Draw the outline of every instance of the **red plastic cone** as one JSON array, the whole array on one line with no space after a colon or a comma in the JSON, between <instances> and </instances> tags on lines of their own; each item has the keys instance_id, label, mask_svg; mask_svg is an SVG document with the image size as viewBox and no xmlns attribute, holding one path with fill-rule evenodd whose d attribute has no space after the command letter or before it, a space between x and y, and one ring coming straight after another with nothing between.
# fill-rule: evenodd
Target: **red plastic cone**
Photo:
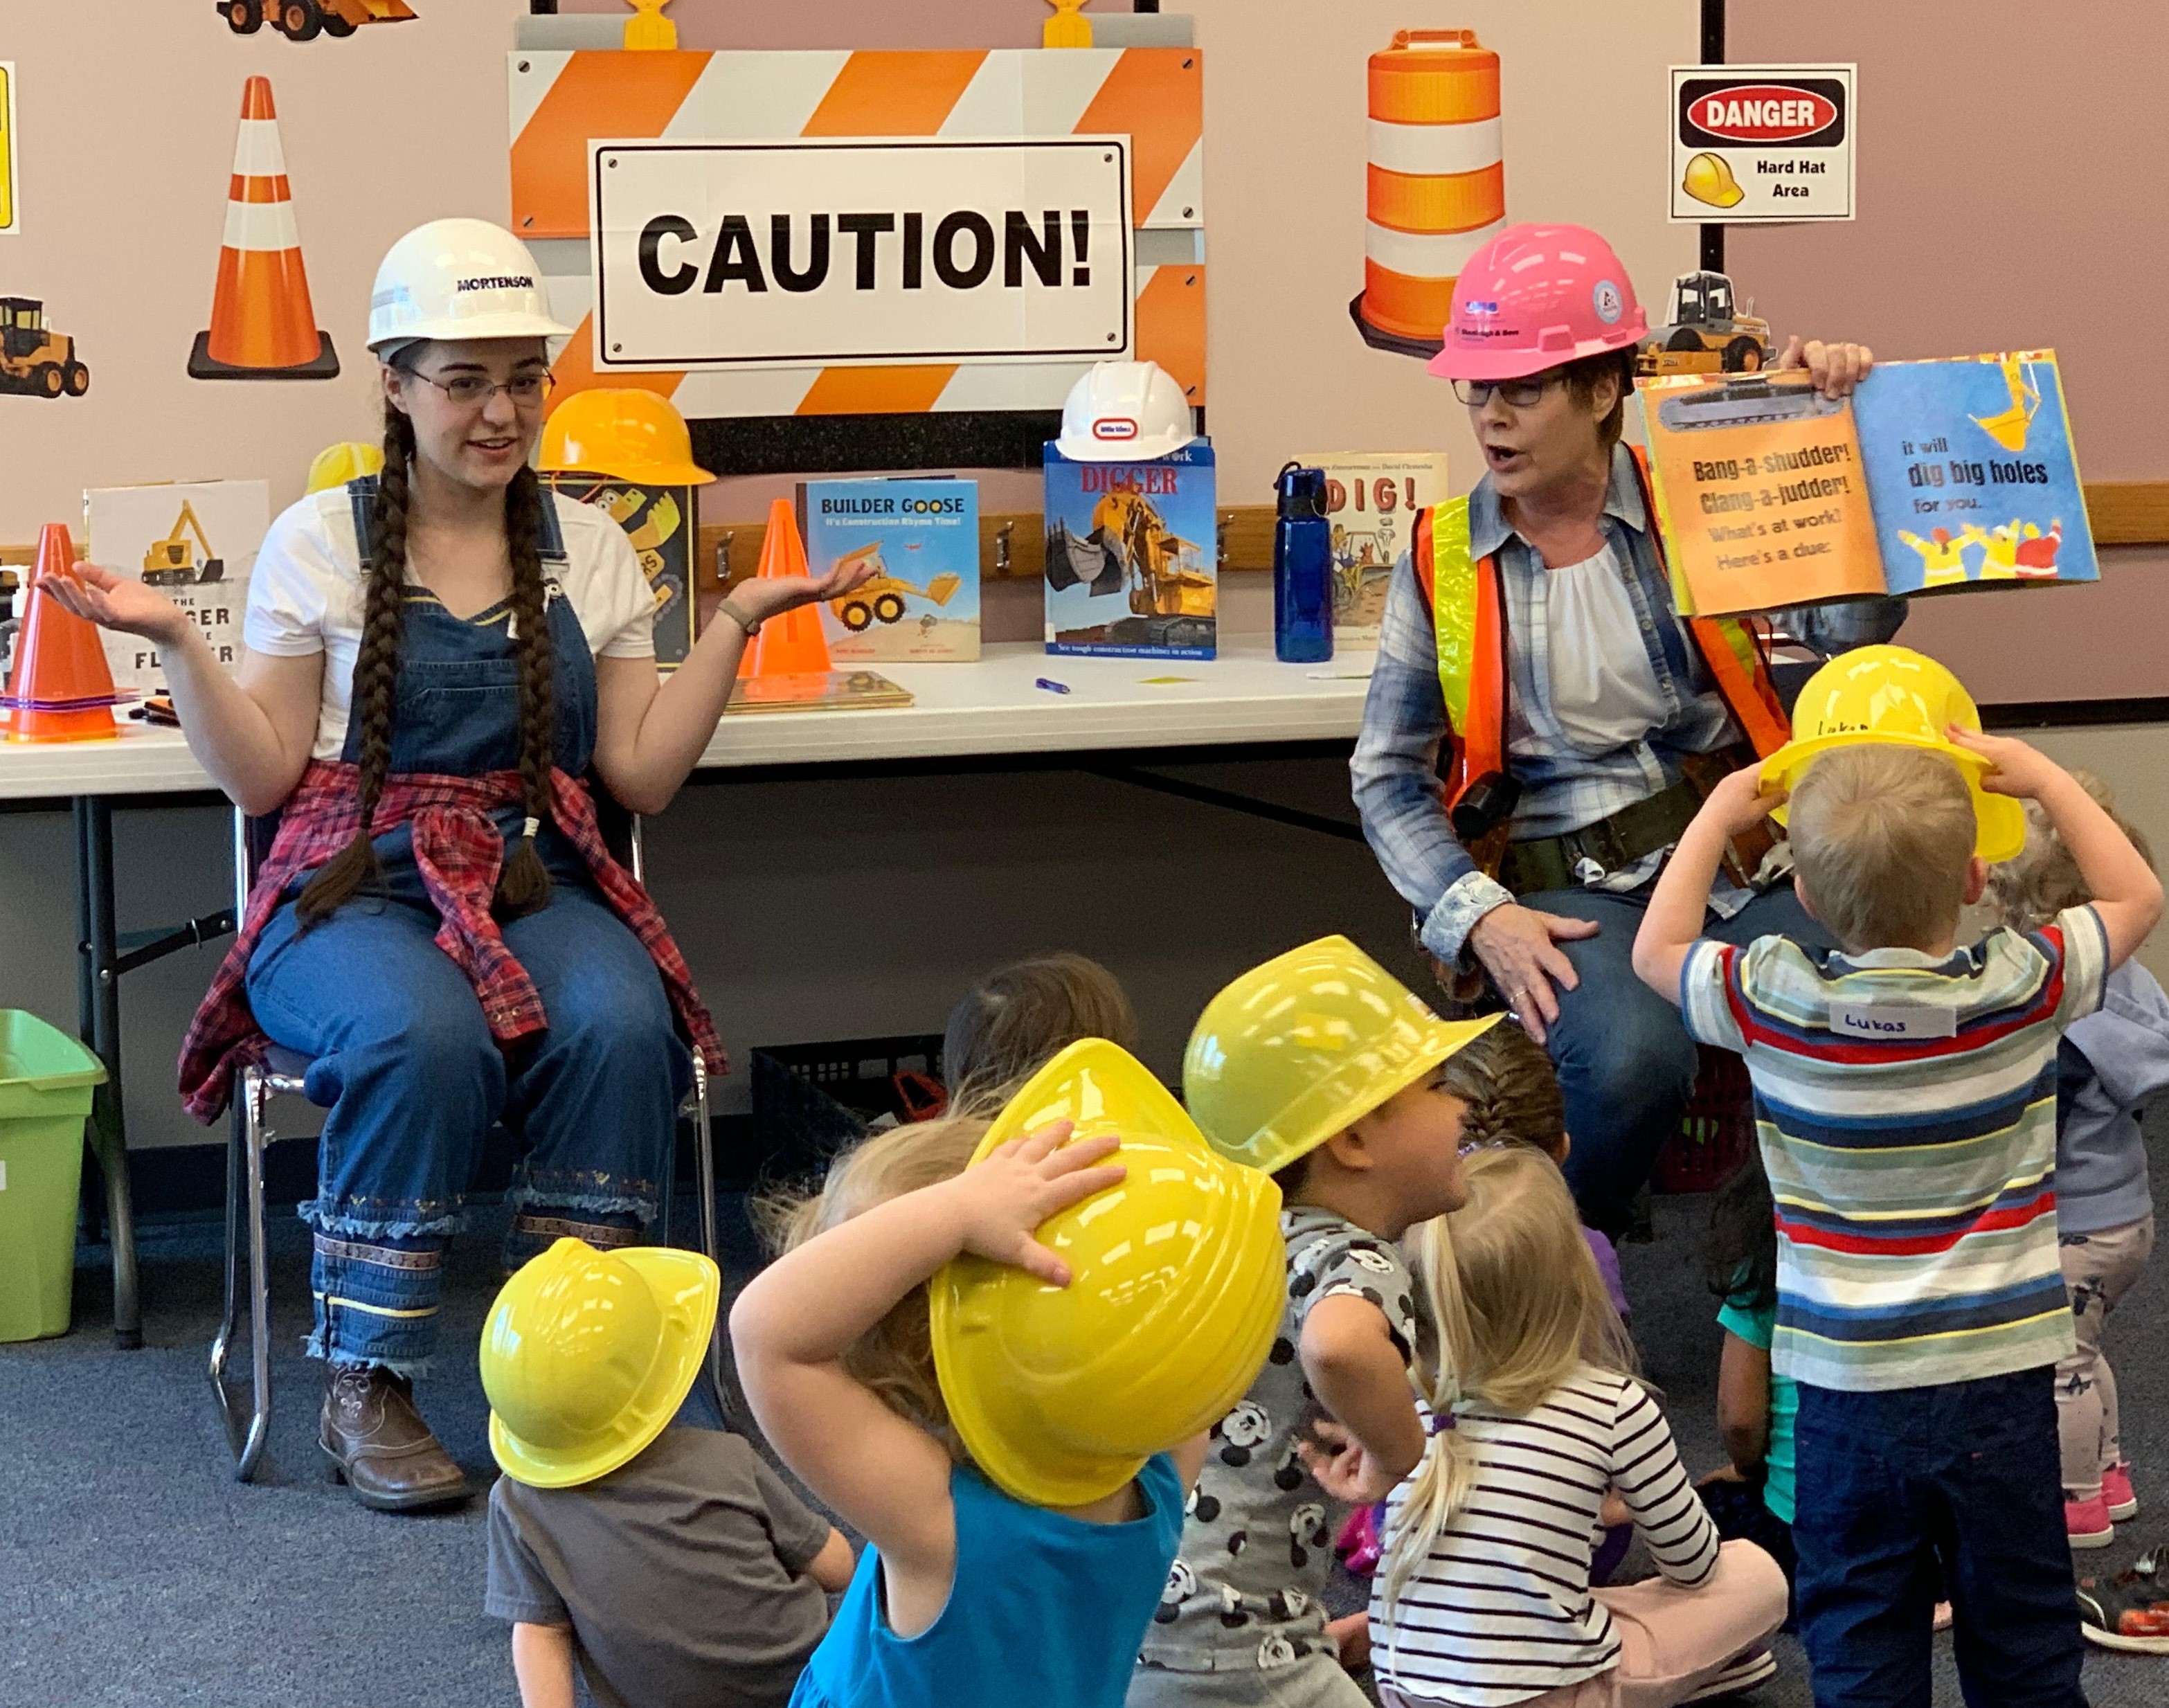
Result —
<instances>
[{"instance_id":1,"label":"red plastic cone","mask_svg":"<svg viewBox=\"0 0 2169 1708\"><path fill-rule=\"evenodd\" d=\"M827 673L833 668L817 605L799 607L765 622L743 654L738 674L743 678L786 674ZM807 561L791 502L780 498L772 503L757 574L760 579L807 575Z\"/></svg>"},{"instance_id":2,"label":"red plastic cone","mask_svg":"<svg viewBox=\"0 0 2169 1708\"><path fill-rule=\"evenodd\" d=\"M35 577L28 590L5 703L13 709L7 739L27 742L56 742L118 738L119 731L109 708L119 700L99 633L94 624L70 612L43 591L46 579L72 570L76 558L69 531L65 524L48 523L42 529Z\"/></svg>"},{"instance_id":3,"label":"red plastic cone","mask_svg":"<svg viewBox=\"0 0 2169 1708\"><path fill-rule=\"evenodd\" d=\"M247 79L210 328L199 335L188 366L193 378L331 378L340 371L331 339L316 327L269 78L258 76Z\"/></svg>"}]
</instances>

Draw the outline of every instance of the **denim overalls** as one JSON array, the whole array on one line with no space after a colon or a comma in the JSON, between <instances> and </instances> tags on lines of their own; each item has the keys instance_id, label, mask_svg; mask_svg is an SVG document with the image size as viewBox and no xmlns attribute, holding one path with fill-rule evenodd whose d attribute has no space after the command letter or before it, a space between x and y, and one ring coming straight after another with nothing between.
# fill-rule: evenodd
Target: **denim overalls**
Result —
<instances>
[{"instance_id":1,"label":"denim overalls","mask_svg":"<svg viewBox=\"0 0 2169 1708\"><path fill-rule=\"evenodd\" d=\"M415 1374L434 1351L444 1257L488 1132L500 1120L523 1144L504 1261L509 1270L568 1232L599 1245L630 1243L655 1210L673 1153L675 1104L691 1073L655 967L637 937L597 895L580 856L552 825L537 842L555 882L548 906L503 926L504 940L537 986L550 1021L546 1033L500 1051L467 979L432 940L440 920L413 862L411 830L402 825L375 839L386 878L308 932L297 931L290 898L273 917L248 966L248 999L267 1035L312 1059L306 1092L325 1108L318 1196L300 1209L313 1232L314 1356ZM520 752L518 666L506 605L461 620L422 589L409 587L404 608L390 770L466 775L517 767ZM552 500L545 497L541 545L554 669L557 766L582 777L592 757L598 707L594 661L576 614L555 579L567 560ZM366 542L374 480L350 485L358 539ZM509 849L525 810L514 804L498 816ZM343 758L359 760L359 695Z\"/></svg>"}]
</instances>

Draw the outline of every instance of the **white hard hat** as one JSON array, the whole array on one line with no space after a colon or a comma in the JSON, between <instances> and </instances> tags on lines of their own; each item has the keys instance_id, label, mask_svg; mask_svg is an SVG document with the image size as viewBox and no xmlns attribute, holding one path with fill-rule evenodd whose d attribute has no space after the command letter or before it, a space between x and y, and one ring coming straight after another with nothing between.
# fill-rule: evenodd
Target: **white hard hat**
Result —
<instances>
[{"instance_id":1,"label":"white hard hat","mask_svg":"<svg viewBox=\"0 0 2169 1708\"><path fill-rule=\"evenodd\" d=\"M1196 439L1193 414L1180 384L1156 364L1147 360L1096 364L1073 387L1065 402L1058 447L1063 456L1076 462L1123 462L1148 460L1166 456Z\"/></svg>"},{"instance_id":2,"label":"white hard hat","mask_svg":"<svg viewBox=\"0 0 2169 1708\"><path fill-rule=\"evenodd\" d=\"M528 248L510 232L486 221L450 217L426 223L405 234L387 252L377 271L371 299L368 343L373 351L416 340L569 337L573 330L551 317L539 268Z\"/></svg>"}]
</instances>

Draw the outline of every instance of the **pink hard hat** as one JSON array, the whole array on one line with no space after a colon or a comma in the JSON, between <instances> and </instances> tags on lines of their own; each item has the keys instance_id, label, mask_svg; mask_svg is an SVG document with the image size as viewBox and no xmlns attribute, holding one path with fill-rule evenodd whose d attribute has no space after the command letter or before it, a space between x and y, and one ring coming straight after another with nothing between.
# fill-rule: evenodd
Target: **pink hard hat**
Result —
<instances>
[{"instance_id":1,"label":"pink hard hat","mask_svg":"<svg viewBox=\"0 0 2169 1708\"><path fill-rule=\"evenodd\" d=\"M1647 321L1623 267L1610 245L1595 232L1579 226L1521 224L1509 226L1470 257L1458 278L1442 351L1428 364L1431 375L1449 378L1492 382L1527 376L1568 361L1633 345L1647 335Z\"/></svg>"}]
</instances>

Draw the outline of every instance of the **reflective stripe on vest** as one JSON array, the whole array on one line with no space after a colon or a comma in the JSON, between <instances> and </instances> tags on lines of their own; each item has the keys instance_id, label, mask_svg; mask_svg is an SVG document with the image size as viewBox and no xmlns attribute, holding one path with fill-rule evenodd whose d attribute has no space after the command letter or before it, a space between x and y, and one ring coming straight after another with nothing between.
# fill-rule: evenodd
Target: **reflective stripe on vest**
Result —
<instances>
[{"instance_id":1,"label":"reflective stripe on vest","mask_svg":"<svg viewBox=\"0 0 2169 1708\"><path fill-rule=\"evenodd\" d=\"M1442 690L1448 720L1453 762L1447 780L1447 806L1456 805L1475 781L1504 769L1505 670L1500 575L1495 556L1473 560L1466 495L1434 506L1420 519L1419 530L1429 535L1433 622ZM1768 757L1791 739L1789 725L1749 620L1695 617L1686 625L1725 703L1759 757ZM1644 452L1633 450L1648 515L1651 515ZM1649 536L1663 567L1663 542L1654 528Z\"/></svg>"}]
</instances>

